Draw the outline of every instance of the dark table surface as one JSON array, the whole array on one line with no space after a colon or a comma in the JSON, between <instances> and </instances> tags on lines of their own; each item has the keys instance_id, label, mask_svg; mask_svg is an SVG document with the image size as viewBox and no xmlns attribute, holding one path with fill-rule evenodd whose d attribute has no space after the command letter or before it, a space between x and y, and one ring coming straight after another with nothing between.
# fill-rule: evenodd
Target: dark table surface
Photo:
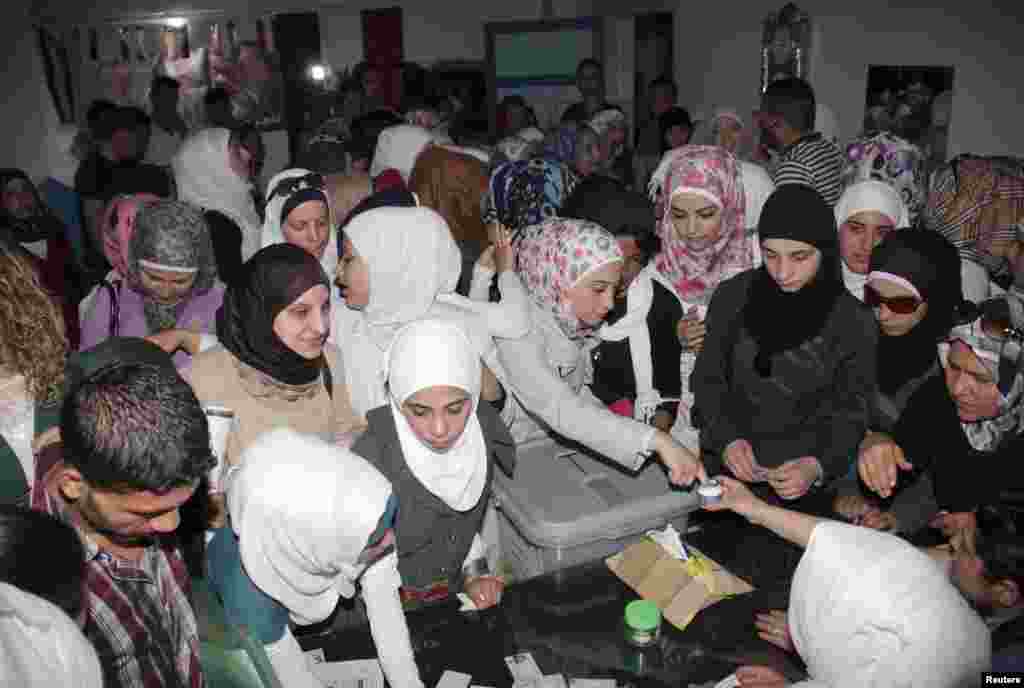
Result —
<instances>
[{"instance_id":1,"label":"dark table surface","mask_svg":"<svg viewBox=\"0 0 1024 688\"><path fill-rule=\"evenodd\" d=\"M772 665L794 679L801 677L798 659L757 638L753 624L755 612L787 606L786 591L780 588L763 589L723 601L701 613L682 631L663 621L661 639L655 647L640 651L625 643L622 619L625 605L638 597L606 567L604 561L596 561L517 583L506 588L501 605L482 612L460 613L455 599L406 614L417 660L425 686L434 686L446 669L473 675L472 684L500 688L513 685L503 658L519 652L530 652L544 674L561 674L568 678L614 678L619 686L687 686L717 681L744 664ZM323 648L327 662L378 656L367 627L360 626L320 635L301 635L299 641L304 650Z\"/></svg>"}]
</instances>

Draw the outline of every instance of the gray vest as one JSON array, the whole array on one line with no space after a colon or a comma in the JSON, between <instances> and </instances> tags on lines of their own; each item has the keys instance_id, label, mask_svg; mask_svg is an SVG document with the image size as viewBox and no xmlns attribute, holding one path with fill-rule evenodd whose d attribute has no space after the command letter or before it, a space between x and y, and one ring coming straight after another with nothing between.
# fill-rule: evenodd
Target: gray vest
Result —
<instances>
[{"instance_id":1,"label":"gray vest","mask_svg":"<svg viewBox=\"0 0 1024 688\"><path fill-rule=\"evenodd\" d=\"M353 444L352 451L376 466L391 482L399 504L395 531L403 588L425 589L438 582L447 581L451 594L462 590L462 567L475 534L479 532L490 497L494 466L497 462L509 475L514 469L515 447L511 437L495 411L485 402L481 402L477 411L488 452L488 474L484 490L477 504L467 512L455 511L425 488L412 473L405 461L390 408L385 406L374 409L367 414L368 430Z\"/></svg>"}]
</instances>

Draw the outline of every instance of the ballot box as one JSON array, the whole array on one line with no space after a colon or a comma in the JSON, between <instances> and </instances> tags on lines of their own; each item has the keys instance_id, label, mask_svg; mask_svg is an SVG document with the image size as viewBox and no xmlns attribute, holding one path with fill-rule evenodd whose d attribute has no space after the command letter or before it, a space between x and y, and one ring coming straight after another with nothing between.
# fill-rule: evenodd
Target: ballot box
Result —
<instances>
[{"instance_id":1,"label":"ballot box","mask_svg":"<svg viewBox=\"0 0 1024 688\"><path fill-rule=\"evenodd\" d=\"M518 581L615 554L650 530L672 523L681 533L685 532L689 513L701 506L696 492L672 487L661 463L652 458L638 474L627 470L612 461L590 453L582 447L547 437L519 445L514 478L496 470L493 489L501 549L501 572Z\"/></svg>"}]
</instances>

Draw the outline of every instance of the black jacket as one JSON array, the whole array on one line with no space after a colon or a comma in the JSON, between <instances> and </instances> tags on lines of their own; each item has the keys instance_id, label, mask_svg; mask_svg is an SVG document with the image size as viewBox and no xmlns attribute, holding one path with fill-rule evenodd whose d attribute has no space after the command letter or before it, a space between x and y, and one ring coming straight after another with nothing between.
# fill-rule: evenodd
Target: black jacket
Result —
<instances>
[{"instance_id":1,"label":"black jacket","mask_svg":"<svg viewBox=\"0 0 1024 688\"><path fill-rule=\"evenodd\" d=\"M856 458L856 451L867 428L870 402L874 394L875 356L878 329L872 313L845 290L837 298L821 332L808 342L775 356L772 363L773 376L763 379L753 365L758 346L743 324L742 316L756 269L747 271L722 283L713 295L706 320L707 335L689 384L695 398L696 424L700 426L702 452L709 475L722 469L722 451L735 439L749 440L760 465L770 468L802 456L815 456L821 465L827 480L845 475Z\"/></svg>"}]
</instances>

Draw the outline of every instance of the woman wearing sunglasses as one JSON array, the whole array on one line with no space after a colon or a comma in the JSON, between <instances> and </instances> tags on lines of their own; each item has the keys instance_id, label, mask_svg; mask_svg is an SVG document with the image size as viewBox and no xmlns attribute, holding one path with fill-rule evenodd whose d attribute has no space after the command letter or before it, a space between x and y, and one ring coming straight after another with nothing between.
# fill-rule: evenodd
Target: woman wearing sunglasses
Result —
<instances>
[{"instance_id":1,"label":"woman wearing sunglasses","mask_svg":"<svg viewBox=\"0 0 1024 688\"><path fill-rule=\"evenodd\" d=\"M941 379L941 369L936 344L949 334L962 304L959 259L955 247L947 240L934 232L906 231L889 235L873 250L863 289L864 301L873 311L879 325L876 373L877 389L870 408L869 429L861 446L861 457L881 452L891 443L890 437L914 393L932 378ZM898 499L882 502L862 491L854 471L848 478L839 482L835 509L844 518L870 527L911 533L924 526L936 510L930 478L926 475L905 481Z\"/></svg>"},{"instance_id":2,"label":"woman wearing sunglasses","mask_svg":"<svg viewBox=\"0 0 1024 688\"><path fill-rule=\"evenodd\" d=\"M1017 468L1024 445L1024 384L1021 327L1024 323L1024 306L1019 292L1012 292L981 305L979 318L956 328L937 350L945 375L930 378L913 394L890 437L881 437L875 446L862 447L857 469L866 486L885 500L919 473L926 473L932 479L938 511L930 524L948 534L976 529L975 511L979 506L998 501L1003 490L1017 488L1022 484Z\"/></svg>"}]
</instances>

